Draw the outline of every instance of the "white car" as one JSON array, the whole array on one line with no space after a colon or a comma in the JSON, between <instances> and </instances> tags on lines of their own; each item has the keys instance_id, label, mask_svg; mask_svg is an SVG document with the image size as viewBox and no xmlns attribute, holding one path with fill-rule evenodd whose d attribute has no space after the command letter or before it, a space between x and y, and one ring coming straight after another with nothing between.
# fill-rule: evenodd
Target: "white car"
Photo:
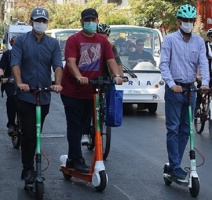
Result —
<instances>
[{"instance_id":1,"label":"white car","mask_svg":"<svg viewBox=\"0 0 212 200\"><path fill-rule=\"evenodd\" d=\"M65 64L64 51L66 42L69 36L81 30L82 29L52 29L50 30L45 31L46 35L50 36L57 39L59 43L62 57L63 64L63 68ZM51 74L52 82L56 81L55 80L54 73L53 69Z\"/></svg>"},{"instance_id":2,"label":"white car","mask_svg":"<svg viewBox=\"0 0 212 200\"><path fill-rule=\"evenodd\" d=\"M158 30L153 29L144 27L125 25L111 25L111 30L110 39L116 46L119 51L119 55L122 61L124 71L124 75L128 77L129 81L121 85L117 85L115 89L123 90L124 94L123 99L123 104L138 104L139 109L147 109L151 113L155 113L157 109L157 104L160 102L164 102L165 83L161 76L160 71L158 67L160 60L160 56L162 41L162 36L158 32ZM133 66L129 65L128 60L129 53L126 50L129 46L134 47L135 41L141 37L144 41L144 50L151 53L153 57L156 62L156 67L147 59L141 59L135 61L138 63ZM122 42L122 44L117 43L118 40ZM136 49L131 48L131 52ZM125 49L125 53L123 49Z\"/></svg>"}]
</instances>

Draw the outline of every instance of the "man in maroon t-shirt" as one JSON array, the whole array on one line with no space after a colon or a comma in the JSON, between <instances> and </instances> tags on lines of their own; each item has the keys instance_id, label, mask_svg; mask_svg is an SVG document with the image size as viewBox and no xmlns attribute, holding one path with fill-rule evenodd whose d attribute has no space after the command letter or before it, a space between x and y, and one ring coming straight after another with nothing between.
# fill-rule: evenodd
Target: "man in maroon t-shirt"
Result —
<instances>
[{"instance_id":1,"label":"man in maroon t-shirt","mask_svg":"<svg viewBox=\"0 0 212 200\"><path fill-rule=\"evenodd\" d=\"M92 104L93 91L92 86L87 85L88 81L102 75L103 67L106 65L102 64L106 61L112 72L117 85L122 84L122 79L119 73L119 69L115 60L111 45L105 37L95 33L96 31L98 20L98 15L95 9L89 8L82 11L81 16L81 23L83 30L69 37L66 43L65 52L65 56L66 62L63 75L62 84L63 89L61 92L61 98L64 105L67 123L67 137L69 145L68 156L66 163L66 167L84 173L89 173L89 166L86 165L81 150L81 140L82 134L87 128L87 122L91 119L93 102Z\"/></svg>"}]
</instances>

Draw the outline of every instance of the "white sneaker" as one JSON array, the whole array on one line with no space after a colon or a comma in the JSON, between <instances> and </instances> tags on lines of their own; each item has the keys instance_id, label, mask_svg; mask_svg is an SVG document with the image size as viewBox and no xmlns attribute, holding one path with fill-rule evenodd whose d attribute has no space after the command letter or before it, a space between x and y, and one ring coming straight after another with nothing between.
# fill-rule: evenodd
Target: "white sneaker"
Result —
<instances>
[{"instance_id":1,"label":"white sneaker","mask_svg":"<svg viewBox=\"0 0 212 200\"><path fill-rule=\"evenodd\" d=\"M90 144L90 139L89 135L82 135L81 143L84 147L85 146Z\"/></svg>"}]
</instances>

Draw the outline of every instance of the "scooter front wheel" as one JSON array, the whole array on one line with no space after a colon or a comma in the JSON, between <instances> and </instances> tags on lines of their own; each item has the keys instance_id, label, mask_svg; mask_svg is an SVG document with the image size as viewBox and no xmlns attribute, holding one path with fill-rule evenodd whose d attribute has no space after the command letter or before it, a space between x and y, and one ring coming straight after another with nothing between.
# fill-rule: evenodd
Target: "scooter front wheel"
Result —
<instances>
[{"instance_id":1,"label":"scooter front wheel","mask_svg":"<svg viewBox=\"0 0 212 200\"><path fill-rule=\"evenodd\" d=\"M195 108L194 121L194 126L197 133L200 134L202 133L204 129L205 123L206 120L203 112L202 111L202 104L200 104L200 108L196 109Z\"/></svg>"},{"instance_id":2,"label":"scooter front wheel","mask_svg":"<svg viewBox=\"0 0 212 200\"><path fill-rule=\"evenodd\" d=\"M36 181L35 186L35 194L36 200L43 200L44 189L44 185L43 182L40 182Z\"/></svg>"},{"instance_id":3,"label":"scooter front wheel","mask_svg":"<svg viewBox=\"0 0 212 200\"><path fill-rule=\"evenodd\" d=\"M98 192L102 192L106 187L107 183L107 176L104 170L99 172L100 178L100 185L96 187L95 187Z\"/></svg>"},{"instance_id":4,"label":"scooter front wheel","mask_svg":"<svg viewBox=\"0 0 212 200\"><path fill-rule=\"evenodd\" d=\"M189 188L191 196L193 197L197 197L199 193L200 188L199 179L197 178L192 177L192 186L193 187Z\"/></svg>"}]
</instances>

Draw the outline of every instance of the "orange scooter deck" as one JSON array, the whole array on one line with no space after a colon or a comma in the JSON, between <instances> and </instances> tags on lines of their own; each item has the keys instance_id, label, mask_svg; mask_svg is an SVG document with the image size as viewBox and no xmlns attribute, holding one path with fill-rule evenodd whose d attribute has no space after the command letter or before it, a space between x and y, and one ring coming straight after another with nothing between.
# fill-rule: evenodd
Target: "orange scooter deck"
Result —
<instances>
[{"instance_id":1,"label":"orange scooter deck","mask_svg":"<svg viewBox=\"0 0 212 200\"><path fill-rule=\"evenodd\" d=\"M61 165L61 171L67 175L71 177L69 178L73 177L83 180L87 182L92 182L92 173L89 172L88 174L78 172L74 170L66 168L64 165Z\"/></svg>"}]
</instances>

